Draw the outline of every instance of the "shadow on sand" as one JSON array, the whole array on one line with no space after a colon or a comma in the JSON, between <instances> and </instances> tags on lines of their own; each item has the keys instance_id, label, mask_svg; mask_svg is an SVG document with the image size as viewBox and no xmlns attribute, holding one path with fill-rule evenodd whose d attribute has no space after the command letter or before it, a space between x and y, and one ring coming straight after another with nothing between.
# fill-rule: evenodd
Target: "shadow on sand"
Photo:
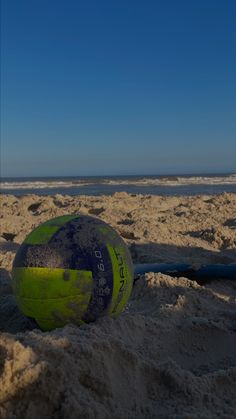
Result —
<instances>
[{"instance_id":1,"label":"shadow on sand","mask_svg":"<svg viewBox=\"0 0 236 419\"><path fill-rule=\"evenodd\" d=\"M7 252L7 251L16 252L20 246L20 244L14 242L8 241L4 242L1 242L0 245L0 251Z\"/></svg>"},{"instance_id":2,"label":"shadow on sand","mask_svg":"<svg viewBox=\"0 0 236 419\"><path fill-rule=\"evenodd\" d=\"M206 249L199 247L176 246L171 244L155 243L150 242L144 244L134 243L129 246L132 257L134 263L172 263L203 264L223 264L236 263L236 251L233 249L215 250L215 251Z\"/></svg>"}]
</instances>

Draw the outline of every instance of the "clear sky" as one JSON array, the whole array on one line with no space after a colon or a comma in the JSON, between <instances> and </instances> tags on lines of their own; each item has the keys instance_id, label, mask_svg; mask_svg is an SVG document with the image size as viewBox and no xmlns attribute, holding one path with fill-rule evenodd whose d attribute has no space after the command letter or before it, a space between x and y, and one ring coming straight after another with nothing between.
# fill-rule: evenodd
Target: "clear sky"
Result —
<instances>
[{"instance_id":1,"label":"clear sky","mask_svg":"<svg viewBox=\"0 0 236 419\"><path fill-rule=\"evenodd\" d=\"M236 0L6 0L2 0L2 83L1 170L2 176L38 176L150 174L213 172L236 172Z\"/></svg>"}]
</instances>

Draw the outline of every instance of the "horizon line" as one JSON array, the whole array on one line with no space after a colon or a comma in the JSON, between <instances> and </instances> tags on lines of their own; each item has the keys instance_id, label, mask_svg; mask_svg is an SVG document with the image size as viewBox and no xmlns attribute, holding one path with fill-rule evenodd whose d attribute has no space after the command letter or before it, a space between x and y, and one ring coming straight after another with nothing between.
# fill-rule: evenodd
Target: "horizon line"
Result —
<instances>
[{"instance_id":1,"label":"horizon line","mask_svg":"<svg viewBox=\"0 0 236 419\"><path fill-rule=\"evenodd\" d=\"M32 178L36 179L47 178L53 179L64 178L89 178L124 177L164 177L191 176L223 176L232 175L236 174L236 168L235 171L215 172L193 172L171 173L153 173L137 174L139 173L133 174L117 174L91 175L54 175L45 175L19 176L21 175L13 176L0 176L0 179L27 179Z\"/></svg>"}]
</instances>

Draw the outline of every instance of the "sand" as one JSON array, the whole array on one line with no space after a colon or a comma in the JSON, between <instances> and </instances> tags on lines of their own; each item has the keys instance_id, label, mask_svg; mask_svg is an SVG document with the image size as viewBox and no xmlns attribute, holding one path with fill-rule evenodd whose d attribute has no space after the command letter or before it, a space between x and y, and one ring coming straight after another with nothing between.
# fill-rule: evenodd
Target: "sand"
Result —
<instances>
[{"instance_id":1,"label":"sand","mask_svg":"<svg viewBox=\"0 0 236 419\"><path fill-rule=\"evenodd\" d=\"M85 196L65 196L41 197L34 195L20 197L1 195L0 288L0 419L51 418L90 419L157 418L235 418L236 402L236 282L220 280L203 285L185 278L173 278L167 275L150 273L144 275L136 282L128 305L118 319L101 318L97 322L80 327L72 325L49 332L42 332L19 312L11 288L11 267L14 256L20 244L31 230L43 221L62 214L84 213L96 216L112 225L124 239L130 248L134 262L184 262L196 265L208 263L236 263L236 194L225 194L216 196L178 197L163 197L117 193L112 196L93 197Z\"/></svg>"}]
</instances>

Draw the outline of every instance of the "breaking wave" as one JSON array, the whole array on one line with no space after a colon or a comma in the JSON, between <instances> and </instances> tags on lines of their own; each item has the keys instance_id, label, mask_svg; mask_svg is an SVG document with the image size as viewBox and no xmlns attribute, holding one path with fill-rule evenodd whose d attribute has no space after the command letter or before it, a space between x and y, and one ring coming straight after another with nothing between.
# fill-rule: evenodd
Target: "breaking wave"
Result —
<instances>
[{"instance_id":1,"label":"breaking wave","mask_svg":"<svg viewBox=\"0 0 236 419\"><path fill-rule=\"evenodd\" d=\"M236 185L236 174L230 174L232 175L218 176L152 176L136 177L130 176L119 178L95 178L64 180L23 180L17 181L16 179L1 182L1 189L5 190L28 189L72 188L81 187L92 185L109 185L114 186L122 185L145 186L173 186L196 185Z\"/></svg>"}]
</instances>

